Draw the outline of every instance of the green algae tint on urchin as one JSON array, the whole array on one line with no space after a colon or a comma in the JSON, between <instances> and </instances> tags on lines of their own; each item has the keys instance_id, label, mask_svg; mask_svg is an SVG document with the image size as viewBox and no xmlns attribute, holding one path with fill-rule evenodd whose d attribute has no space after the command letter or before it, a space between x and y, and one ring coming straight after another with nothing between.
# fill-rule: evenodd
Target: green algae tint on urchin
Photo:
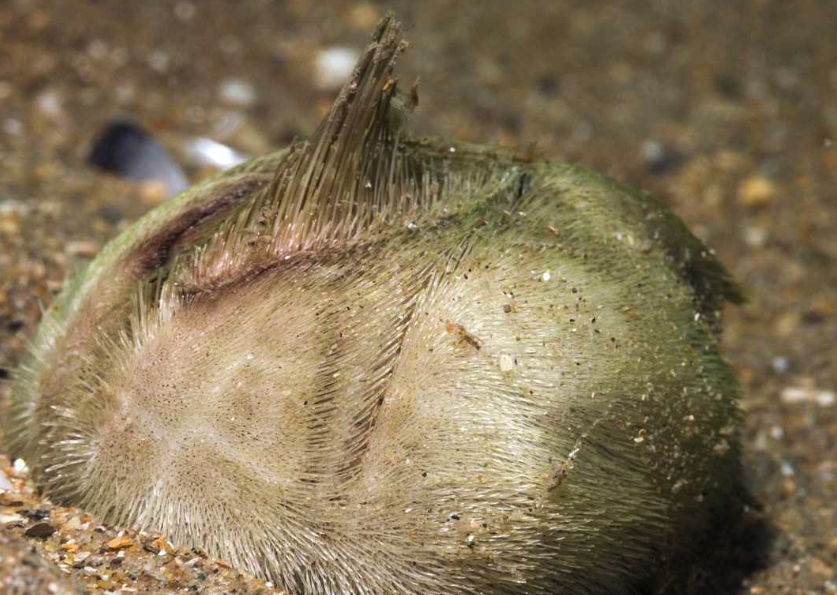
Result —
<instances>
[{"instance_id":1,"label":"green algae tint on urchin","mask_svg":"<svg viewBox=\"0 0 837 595\"><path fill-rule=\"evenodd\" d=\"M740 296L720 265L672 213L652 199L589 171L477 146L407 138L399 129L394 61L406 46L396 22L383 20L349 82L310 141L246 164L197 186L150 213L106 247L66 288L47 312L17 377L4 434L7 450L27 461L35 482L55 501L81 507L109 523L164 532L178 547L200 546L212 555L298 594L607 594L636 592L687 555L738 485L737 388L717 349L720 308Z\"/></svg>"}]
</instances>

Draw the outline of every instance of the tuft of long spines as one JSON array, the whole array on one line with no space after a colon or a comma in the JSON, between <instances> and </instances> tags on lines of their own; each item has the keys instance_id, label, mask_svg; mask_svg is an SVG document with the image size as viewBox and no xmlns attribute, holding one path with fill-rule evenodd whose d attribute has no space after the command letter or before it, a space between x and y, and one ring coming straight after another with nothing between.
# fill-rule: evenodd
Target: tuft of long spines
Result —
<instances>
[{"instance_id":1,"label":"tuft of long spines","mask_svg":"<svg viewBox=\"0 0 837 595\"><path fill-rule=\"evenodd\" d=\"M408 48L399 23L390 14L381 21L352 74L309 142L297 142L278 166L271 183L227 217L207 241L173 267L172 279L187 291L198 293L227 285L276 265L287 255L316 251L358 240L371 241L380 233L402 225L415 225L444 201L445 212L452 212L481 194L491 200L498 191L505 200L518 177L525 175L517 169L530 163L513 151L412 140L403 136L405 109L399 95L398 79L392 75L397 58Z\"/></svg>"},{"instance_id":2,"label":"tuft of long spines","mask_svg":"<svg viewBox=\"0 0 837 595\"><path fill-rule=\"evenodd\" d=\"M392 74L396 59L407 47L398 24L391 15L383 19L346 85L342 89L331 110L289 170L278 172L275 182L264 192L267 202L278 203L272 231L274 249L305 248L300 243L301 238L311 241L326 236L350 236L369 224L370 217L393 208L393 198L388 191L389 173L393 167L392 161L396 154L392 146L399 131L391 129L391 121L388 116L398 85Z\"/></svg>"},{"instance_id":3,"label":"tuft of long spines","mask_svg":"<svg viewBox=\"0 0 837 595\"><path fill-rule=\"evenodd\" d=\"M195 277L191 282L201 286L213 286L270 263L289 253L316 249L353 238L375 225L382 226L392 222L395 214L417 210L429 196L422 188L426 178L419 163L407 165L400 163L406 158L395 149L401 131L393 127L392 103L398 92L398 82L392 75L396 59L408 48L399 23L389 14L379 24L350 78L309 142L298 142L276 171L272 182L221 227L195 260Z\"/></svg>"}]
</instances>

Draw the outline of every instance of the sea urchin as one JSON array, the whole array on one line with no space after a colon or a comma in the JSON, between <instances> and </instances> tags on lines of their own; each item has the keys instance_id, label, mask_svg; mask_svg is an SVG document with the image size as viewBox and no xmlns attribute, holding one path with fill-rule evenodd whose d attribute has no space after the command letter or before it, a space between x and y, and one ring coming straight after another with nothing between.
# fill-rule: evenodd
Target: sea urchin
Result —
<instances>
[{"instance_id":1,"label":"sea urchin","mask_svg":"<svg viewBox=\"0 0 837 595\"><path fill-rule=\"evenodd\" d=\"M17 378L5 430L7 448L27 461L38 484L52 499L84 508L108 522L163 531L179 546L198 546L241 569L270 578L290 592L328 594L607 594L630 592L668 563L706 526L711 510L734 490L737 462L735 381L716 350L719 308L738 293L719 264L670 211L644 195L578 167L543 162L507 151L458 143L410 139L404 135L393 64L405 46L398 24L386 17L314 138L224 173L151 212L113 242L67 286L46 314Z\"/></svg>"}]
</instances>

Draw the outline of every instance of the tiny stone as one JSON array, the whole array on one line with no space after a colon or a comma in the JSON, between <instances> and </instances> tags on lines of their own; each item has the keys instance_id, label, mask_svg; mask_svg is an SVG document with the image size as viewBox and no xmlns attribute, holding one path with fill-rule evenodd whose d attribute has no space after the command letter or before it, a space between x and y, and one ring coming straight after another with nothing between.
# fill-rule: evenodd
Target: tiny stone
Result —
<instances>
[{"instance_id":1,"label":"tiny stone","mask_svg":"<svg viewBox=\"0 0 837 595\"><path fill-rule=\"evenodd\" d=\"M507 372L511 371L514 367L514 361L511 355L507 354L501 354L499 360L499 365L502 372Z\"/></svg>"},{"instance_id":2,"label":"tiny stone","mask_svg":"<svg viewBox=\"0 0 837 595\"><path fill-rule=\"evenodd\" d=\"M29 537L44 539L52 535L56 530L54 526L47 522L40 522L28 528L24 534Z\"/></svg>"},{"instance_id":3,"label":"tiny stone","mask_svg":"<svg viewBox=\"0 0 837 595\"><path fill-rule=\"evenodd\" d=\"M641 149L642 158L649 172L656 175L662 175L670 172L680 166L684 161L684 157L679 152L669 148L654 140L646 140L641 145Z\"/></svg>"},{"instance_id":4,"label":"tiny stone","mask_svg":"<svg viewBox=\"0 0 837 595\"><path fill-rule=\"evenodd\" d=\"M5 133L11 136L20 136L23 131L23 127L20 121L13 118L9 118L4 121L3 125L3 129Z\"/></svg>"},{"instance_id":5,"label":"tiny stone","mask_svg":"<svg viewBox=\"0 0 837 595\"><path fill-rule=\"evenodd\" d=\"M5 219L0 221L0 232L1 232L10 236L18 235L20 232L20 226L19 222L13 219Z\"/></svg>"},{"instance_id":6,"label":"tiny stone","mask_svg":"<svg viewBox=\"0 0 837 595\"><path fill-rule=\"evenodd\" d=\"M787 357L782 356L778 356L773 358L771 363L774 370L778 373L786 373L789 369L789 361Z\"/></svg>"},{"instance_id":7,"label":"tiny stone","mask_svg":"<svg viewBox=\"0 0 837 595\"><path fill-rule=\"evenodd\" d=\"M252 105L256 99L256 92L252 84L244 80L237 78L230 78L223 81L219 88L219 95L222 100L229 104L244 107Z\"/></svg>"},{"instance_id":8,"label":"tiny stone","mask_svg":"<svg viewBox=\"0 0 837 595\"><path fill-rule=\"evenodd\" d=\"M786 403L794 403L803 402L809 399L809 392L807 389L799 387L787 387L781 391L781 400Z\"/></svg>"},{"instance_id":9,"label":"tiny stone","mask_svg":"<svg viewBox=\"0 0 837 595\"><path fill-rule=\"evenodd\" d=\"M815 402L819 405L825 407L832 406L837 399L837 396L833 390L822 390L810 387L788 387L782 390L780 397L783 402L789 404L793 404L807 402Z\"/></svg>"},{"instance_id":10,"label":"tiny stone","mask_svg":"<svg viewBox=\"0 0 837 595\"><path fill-rule=\"evenodd\" d=\"M87 52L90 57L95 60L102 60L108 55L108 46L102 39L95 39L90 41L87 47Z\"/></svg>"},{"instance_id":11,"label":"tiny stone","mask_svg":"<svg viewBox=\"0 0 837 595\"><path fill-rule=\"evenodd\" d=\"M79 240L81 241L74 241L68 242L65 248L66 252L73 256L78 256L87 258L91 258L99 252L100 248L98 243L91 241Z\"/></svg>"},{"instance_id":12,"label":"tiny stone","mask_svg":"<svg viewBox=\"0 0 837 595\"><path fill-rule=\"evenodd\" d=\"M776 187L772 180L764 176L751 176L743 181L738 187L737 196L739 202L746 206L762 206L774 200L777 194Z\"/></svg>"},{"instance_id":13,"label":"tiny stone","mask_svg":"<svg viewBox=\"0 0 837 595\"><path fill-rule=\"evenodd\" d=\"M16 525L21 524L25 521L24 517L16 513L10 514L0 514L0 524L5 525Z\"/></svg>"},{"instance_id":14,"label":"tiny stone","mask_svg":"<svg viewBox=\"0 0 837 595\"><path fill-rule=\"evenodd\" d=\"M36 104L42 113L47 116L54 119L60 117L63 113L63 109L61 97L57 91L52 89L47 89L37 96L36 100Z\"/></svg>"},{"instance_id":15,"label":"tiny stone","mask_svg":"<svg viewBox=\"0 0 837 595\"><path fill-rule=\"evenodd\" d=\"M141 202L150 207L155 206L165 200L169 195L169 191L165 183L158 180L147 180L139 183L138 190Z\"/></svg>"},{"instance_id":16,"label":"tiny stone","mask_svg":"<svg viewBox=\"0 0 837 595\"><path fill-rule=\"evenodd\" d=\"M765 228L756 226L748 226L743 229L745 243L752 247L760 247L764 245L767 238L767 231Z\"/></svg>"},{"instance_id":17,"label":"tiny stone","mask_svg":"<svg viewBox=\"0 0 837 595\"><path fill-rule=\"evenodd\" d=\"M107 547L112 550L118 550L132 547L135 543L132 538L125 536L121 536L113 539L107 542Z\"/></svg>"},{"instance_id":18,"label":"tiny stone","mask_svg":"<svg viewBox=\"0 0 837 595\"><path fill-rule=\"evenodd\" d=\"M818 392L816 396L816 400L819 405L824 407L833 406L835 403L835 392L830 390L824 390Z\"/></svg>"},{"instance_id":19,"label":"tiny stone","mask_svg":"<svg viewBox=\"0 0 837 595\"><path fill-rule=\"evenodd\" d=\"M41 508L29 511L24 511L24 515L25 514L32 520L36 520L40 521L49 518L49 511Z\"/></svg>"},{"instance_id":20,"label":"tiny stone","mask_svg":"<svg viewBox=\"0 0 837 595\"><path fill-rule=\"evenodd\" d=\"M641 152L643 160L645 161L647 165L652 166L661 161L665 158L665 151L661 143L655 140L647 139L641 143Z\"/></svg>"},{"instance_id":21,"label":"tiny stone","mask_svg":"<svg viewBox=\"0 0 837 595\"><path fill-rule=\"evenodd\" d=\"M68 530L77 530L81 528L81 523L79 517L74 516L67 522L64 528Z\"/></svg>"},{"instance_id":22,"label":"tiny stone","mask_svg":"<svg viewBox=\"0 0 837 595\"><path fill-rule=\"evenodd\" d=\"M165 52L161 50L155 50L149 55L148 62L151 68L159 72L164 72L168 69L170 61L169 55Z\"/></svg>"},{"instance_id":23,"label":"tiny stone","mask_svg":"<svg viewBox=\"0 0 837 595\"><path fill-rule=\"evenodd\" d=\"M360 55L358 51L352 48L342 47L333 47L321 51L315 59L314 72L314 81L316 86L322 90L337 90L347 81Z\"/></svg>"}]
</instances>

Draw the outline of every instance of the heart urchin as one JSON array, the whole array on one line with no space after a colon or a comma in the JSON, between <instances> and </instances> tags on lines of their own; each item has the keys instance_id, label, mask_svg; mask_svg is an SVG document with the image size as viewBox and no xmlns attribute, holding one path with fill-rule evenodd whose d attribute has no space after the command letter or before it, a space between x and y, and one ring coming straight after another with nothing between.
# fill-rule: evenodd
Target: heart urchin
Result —
<instances>
[{"instance_id":1,"label":"heart urchin","mask_svg":"<svg viewBox=\"0 0 837 595\"><path fill-rule=\"evenodd\" d=\"M481 147L404 138L397 126L393 62L404 47L397 24L385 18L348 84L312 140L225 173L150 213L115 241L64 291L46 315L16 384L6 439L13 455L26 458L36 481L51 498L85 508L109 522L163 531L180 546L199 546L239 568L271 578L290 592L334 594L615 593L630 591L681 553L703 531L711 508L733 489L737 462L735 385L717 352L714 328L723 299L738 296L720 265L667 209L642 195L580 168L535 161Z\"/></svg>"}]
</instances>

